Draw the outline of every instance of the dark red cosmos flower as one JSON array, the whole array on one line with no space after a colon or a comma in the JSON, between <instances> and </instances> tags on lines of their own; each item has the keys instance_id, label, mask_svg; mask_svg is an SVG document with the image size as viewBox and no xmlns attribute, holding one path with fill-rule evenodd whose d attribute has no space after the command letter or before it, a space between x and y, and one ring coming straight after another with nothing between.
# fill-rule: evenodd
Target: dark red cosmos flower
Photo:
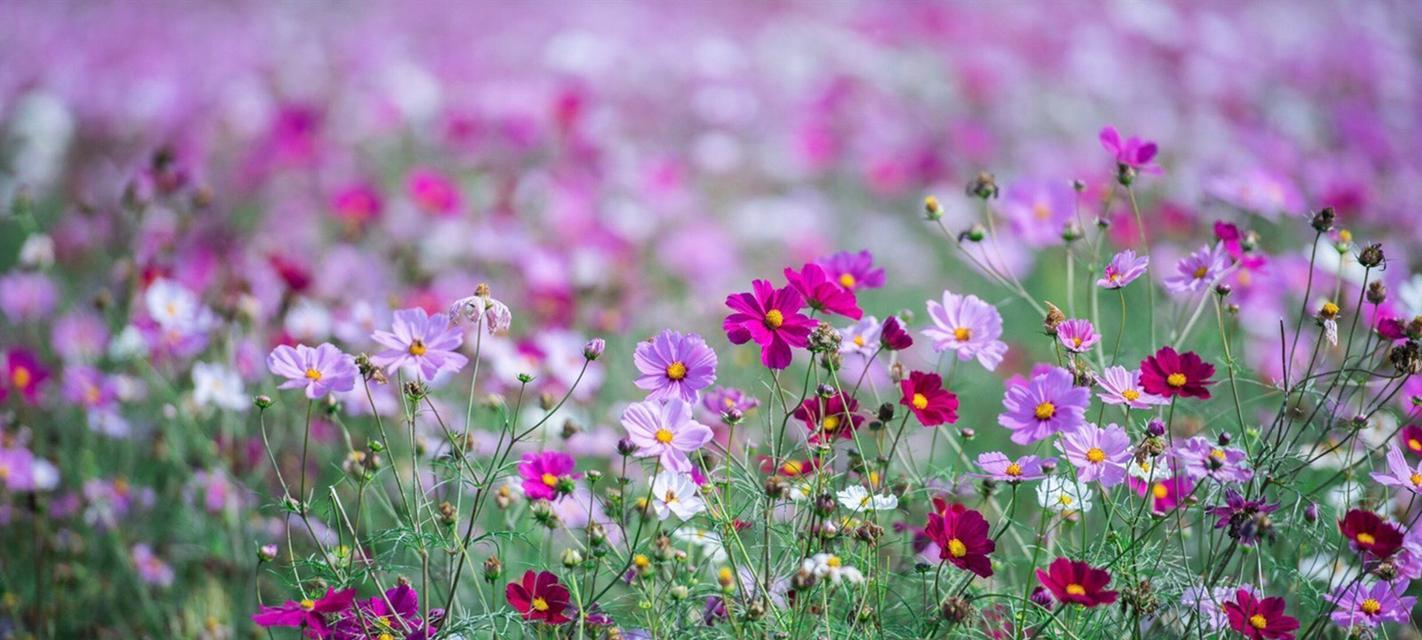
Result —
<instances>
[{"instance_id":1,"label":"dark red cosmos flower","mask_svg":"<svg viewBox=\"0 0 1422 640\"><path fill-rule=\"evenodd\" d=\"M990 526L980 512L968 509L960 504L947 505L941 498L934 498L935 512L929 514L924 534L938 546L940 559L985 578L994 575L988 555L995 551L995 543L990 537Z\"/></svg>"},{"instance_id":2,"label":"dark red cosmos flower","mask_svg":"<svg viewBox=\"0 0 1422 640\"><path fill-rule=\"evenodd\" d=\"M1110 573L1102 569L1095 568L1082 561L1074 561L1061 556L1052 562L1047 571L1038 568L1035 572L1040 583L1050 591L1058 603L1075 603L1090 607L1114 603L1118 596L1117 592L1104 589L1111 580Z\"/></svg>"},{"instance_id":3,"label":"dark red cosmos flower","mask_svg":"<svg viewBox=\"0 0 1422 640\"><path fill-rule=\"evenodd\" d=\"M1216 372L1213 365L1206 363L1194 352L1179 354L1171 347L1163 347L1153 355L1148 357L1141 362L1141 385L1146 392L1166 398L1178 396L1205 399L1212 397L1207 387L1214 382L1208 379Z\"/></svg>"},{"instance_id":4,"label":"dark red cosmos flower","mask_svg":"<svg viewBox=\"0 0 1422 640\"><path fill-rule=\"evenodd\" d=\"M858 321L862 316L862 311L858 306L856 297L852 290L842 286L838 283L830 280L822 267L813 263L808 263L798 272L789 268L784 269L784 274L790 286L802 295L810 307L818 311L838 314Z\"/></svg>"},{"instance_id":5,"label":"dark red cosmos flower","mask_svg":"<svg viewBox=\"0 0 1422 640\"><path fill-rule=\"evenodd\" d=\"M1294 632L1299 626L1298 620L1284 613L1286 605L1284 599L1280 597L1257 598L1246 589L1238 589L1234 600L1223 604L1231 628L1250 640L1293 640Z\"/></svg>"},{"instance_id":6,"label":"dark red cosmos flower","mask_svg":"<svg viewBox=\"0 0 1422 640\"><path fill-rule=\"evenodd\" d=\"M958 398L955 394L943 388L943 383L939 374L913 371L909 377L900 381L902 395L900 404L909 407L914 415L924 427L931 427L947 423L954 423L957 419Z\"/></svg>"},{"instance_id":7,"label":"dark red cosmos flower","mask_svg":"<svg viewBox=\"0 0 1422 640\"><path fill-rule=\"evenodd\" d=\"M883 348L892 351L900 351L913 345L913 339L896 316L889 316L884 322L880 334L880 338Z\"/></svg>"},{"instance_id":8,"label":"dark red cosmos flower","mask_svg":"<svg viewBox=\"0 0 1422 640\"><path fill-rule=\"evenodd\" d=\"M1338 521L1340 532L1348 539L1354 549L1379 560L1384 560L1392 556L1402 547L1403 535L1398 529L1373 512L1356 509L1352 509L1346 513L1343 520Z\"/></svg>"},{"instance_id":9,"label":"dark red cosmos flower","mask_svg":"<svg viewBox=\"0 0 1422 640\"><path fill-rule=\"evenodd\" d=\"M543 622L554 625L564 624L572 619L566 614L569 604L569 591L553 573L545 571L539 572L527 570L519 582L510 582L506 587L506 598L510 605L523 616L524 620L531 622Z\"/></svg>"},{"instance_id":10,"label":"dark red cosmos flower","mask_svg":"<svg viewBox=\"0 0 1422 640\"><path fill-rule=\"evenodd\" d=\"M724 302L733 312L724 319L723 328L730 342L740 345L752 340L762 348L761 359L764 366L771 369L785 369L792 360L792 347L806 347L810 333L818 323L798 311L805 305L802 296L791 287L777 289L767 280L754 280L753 291L730 294Z\"/></svg>"},{"instance_id":11,"label":"dark red cosmos flower","mask_svg":"<svg viewBox=\"0 0 1422 640\"><path fill-rule=\"evenodd\" d=\"M866 418L859 414L859 405L856 399L846 397L839 393L827 398L812 397L807 399L794 411L793 416L802 421L810 432L809 443L816 444L833 441L838 438L850 438Z\"/></svg>"},{"instance_id":12,"label":"dark red cosmos flower","mask_svg":"<svg viewBox=\"0 0 1422 640\"><path fill-rule=\"evenodd\" d=\"M253 622L262 627L295 627L307 629L307 635L319 638L327 638L333 630L328 623L328 617L341 612L352 606L356 592L354 588L337 591L333 588L329 588L325 595L316 600L305 598L299 601L289 601L278 607L263 606L261 610L250 618Z\"/></svg>"},{"instance_id":13,"label":"dark red cosmos flower","mask_svg":"<svg viewBox=\"0 0 1422 640\"><path fill-rule=\"evenodd\" d=\"M1414 424L1409 424L1403 428L1399 435L1400 443L1403 450L1413 455L1422 456L1422 427Z\"/></svg>"}]
</instances>

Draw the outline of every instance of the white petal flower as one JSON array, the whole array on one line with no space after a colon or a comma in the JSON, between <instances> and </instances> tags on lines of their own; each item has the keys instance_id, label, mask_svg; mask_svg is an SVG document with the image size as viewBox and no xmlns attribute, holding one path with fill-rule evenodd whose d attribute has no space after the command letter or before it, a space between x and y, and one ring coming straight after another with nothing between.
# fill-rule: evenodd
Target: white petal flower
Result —
<instances>
[{"instance_id":1,"label":"white petal flower","mask_svg":"<svg viewBox=\"0 0 1422 640\"><path fill-rule=\"evenodd\" d=\"M653 507L659 519L664 520L673 513L683 522L706 510L705 505L689 475L665 469L657 475L652 484Z\"/></svg>"},{"instance_id":2,"label":"white petal flower","mask_svg":"<svg viewBox=\"0 0 1422 640\"><path fill-rule=\"evenodd\" d=\"M896 508L898 504L897 498L891 494L879 495L873 495L863 486L853 485L837 493L839 503L847 509L855 512L891 510Z\"/></svg>"}]
</instances>

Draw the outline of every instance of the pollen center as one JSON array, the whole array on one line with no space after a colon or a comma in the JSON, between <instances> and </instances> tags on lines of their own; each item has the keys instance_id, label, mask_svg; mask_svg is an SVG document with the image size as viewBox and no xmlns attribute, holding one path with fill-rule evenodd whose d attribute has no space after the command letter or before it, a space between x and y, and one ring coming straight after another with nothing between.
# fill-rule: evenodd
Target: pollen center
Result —
<instances>
[{"instance_id":1,"label":"pollen center","mask_svg":"<svg viewBox=\"0 0 1422 640\"><path fill-rule=\"evenodd\" d=\"M1219 448L1215 448L1210 451L1210 456L1215 459L1222 462L1226 460L1226 452Z\"/></svg>"},{"instance_id":2,"label":"pollen center","mask_svg":"<svg viewBox=\"0 0 1422 640\"><path fill-rule=\"evenodd\" d=\"M314 368L308 368L305 373L305 377L310 380L315 381L319 381L322 377L322 373L318 370Z\"/></svg>"},{"instance_id":3,"label":"pollen center","mask_svg":"<svg viewBox=\"0 0 1422 640\"><path fill-rule=\"evenodd\" d=\"M654 437L657 442L663 444L668 444L672 442L674 438L674 434L670 430L663 427L656 430Z\"/></svg>"},{"instance_id":4,"label":"pollen center","mask_svg":"<svg viewBox=\"0 0 1422 640\"><path fill-rule=\"evenodd\" d=\"M1410 476L1409 481L1416 487L1422 487L1422 473L1413 472Z\"/></svg>"},{"instance_id":5,"label":"pollen center","mask_svg":"<svg viewBox=\"0 0 1422 640\"><path fill-rule=\"evenodd\" d=\"M534 610L542 612L549 610L549 606L546 600L541 597L537 597L532 600L531 606Z\"/></svg>"},{"instance_id":6,"label":"pollen center","mask_svg":"<svg viewBox=\"0 0 1422 640\"><path fill-rule=\"evenodd\" d=\"M14 387L21 388L27 388L32 380L32 374L28 368L22 366L18 366L12 371L11 378Z\"/></svg>"},{"instance_id":7,"label":"pollen center","mask_svg":"<svg viewBox=\"0 0 1422 640\"><path fill-rule=\"evenodd\" d=\"M911 401L912 406L916 409L921 410L925 409L929 403L927 397L921 393L915 393L912 398Z\"/></svg>"},{"instance_id":8,"label":"pollen center","mask_svg":"<svg viewBox=\"0 0 1422 640\"><path fill-rule=\"evenodd\" d=\"M408 348L408 353L413 356L422 356L427 352L427 348L422 340L417 339L413 340Z\"/></svg>"},{"instance_id":9,"label":"pollen center","mask_svg":"<svg viewBox=\"0 0 1422 640\"><path fill-rule=\"evenodd\" d=\"M1138 400L1141 396L1141 392L1134 389L1127 389L1121 392L1122 397L1128 401L1134 401Z\"/></svg>"},{"instance_id":10,"label":"pollen center","mask_svg":"<svg viewBox=\"0 0 1422 640\"><path fill-rule=\"evenodd\" d=\"M1055 405L1049 401L1038 404L1035 408L1034 414L1037 420L1049 420L1055 415L1056 409Z\"/></svg>"},{"instance_id":11,"label":"pollen center","mask_svg":"<svg viewBox=\"0 0 1422 640\"><path fill-rule=\"evenodd\" d=\"M1186 385L1187 379L1185 374L1177 372L1169 375L1166 380L1168 385L1175 388L1180 388Z\"/></svg>"},{"instance_id":12,"label":"pollen center","mask_svg":"<svg viewBox=\"0 0 1422 640\"><path fill-rule=\"evenodd\" d=\"M556 475L549 473L544 473L540 478L543 484L549 487L556 487L558 483L558 479Z\"/></svg>"},{"instance_id":13,"label":"pollen center","mask_svg":"<svg viewBox=\"0 0 1422 640\"><path fill-rule=\"evenodd\" d=\"M1092 447L1086 453L1086 459L1092 463L1102 463L1106 458L1105 452L1101 449L1096 447Z\"/></svg>"},{"instance_id":14,"label":"pollen center","mask_svg":"<svg viewBox=\"0 0 1422 640\"><path fill-rule=\"evenodd\" d=\"M784 315L779 309L771 309L765 313L765 324L771 328L778 328L782 326L784 321Z\"/></svg>"},{"instance_id":15,"label":"pollen center","mask_svg":"<svg viewBox=\"0 0 1422 640\"><path fill-rule=\"evenodd\" d=\"M314 609L316 603L311 599L307 598L300 601L299 606L304 610L310 611Z\"/></svg>"},{"instance_id":16,"label":"pollen center","mask_svg":"<svg viewBox=\"0 0 1422 640\"><path fill-rule=\"evenodd\" d=\"M1408 441L1409 448L1415 451L1422 451L1422 441L1420 441L1416 438L1410 438Z\"/></svg>"},{"instance_id":17,"label":"pollen center","mask_svg":"<svg viewBox=\"0 0 1422 640\"><path fill-rule=\"evenodd\" d=\"M1065 590L1067 594L1075 596L1083 596L1087 593L1085 589L1081 584L1071 583L1067 585Z\"/></svg>"},{"instance_id":18,"label":"pollen center","mask_svg":"<svg viewBox=\"0 0 1422 640\"><path fill-rule=\"evenodd\" d=\"M675 361L666 367L666 375L670 380L677 381L684 379L687 374L687 367L682 361Z\"/></svg>"},{"instance_id":19,"label":"pollen center","mask_svg":"<svg viewBox=\"0 0 1422 640\"><path fill-rule=\"evenodd\" d=\"M1015 462L1008 465L1005 470L1004 473L1009 476L1017 477L1022 475L1022 468Z\"/></svg>"},{"instance_id":20,"label":"pollen center","mask_svg":"<svg viewBox=\"0 0 1422 640\"><path fill-rule=\"evenodd\" d=\"M1169 494L1169 490L1164 484L1158 483L1152 488L1152 495L1157 499L1165 499Z\"/></svg>"},{"instance_id":21,"label":"pollen center","mask_svg":"<svg viewBox=\"0 0 1422 640\"><path fill-rule=\"evenodd\" d=\"M960 342L965 342L971 339L972 333L971 329L967 327L959 327L954 330L954 338Z\"/></svg>"},{"instance_id":22,"label":"pollen center","mask_svg":"<svg viewBox=\"0 0 1422 640\"><path fill-rule=\"evenodd\" d=\"M1193 277L1196 279L1200 279L1205 277L1208 272L1208 268L1201 266L1196 268L1193 272Z\"/></svg>"},{"instance_id":23,"label":"pollen center","mask_svg":"<svg viewBox=\"0 0 1422 640\"><path fill-rule=\"evenodd\" d=\"M782 465L782 471L787 475L799 475L803 469L803 465L798 461L791 460L793 461L788 461Z\"/></svg>"},{"instance_id":24,"label":"pollen center","mask_svg":"<svg viewBox=\"0 0 1422 640\"><path fill-rule=\"evenodd\" d=\"M1355 540L1360 544L1365 545L1371 545L1375 544L1376 540L1374 536L1368 533L1358 533Z\"/></svg>"},{"instance_id":25,"label":"pollen center","mask_svg":"<svg viewBox=\"0 0 1422 640\"><path fill-rule=\"evenodd\" d=\"M1268 623L1267 618L1260 614L1254 614L1249 619L1250 625L1257 629L1262 630L1266 628Z\"/></svg>"},{"instance_id":26,"label":"pollen center","mask_svg":"<svg viewBox=\"0 0 1422 640\"><path fill-rule=\"evenodd\" d=\"M1382 608L1381 603L1377 600L1372 598L1366 598L1360 605L1360 610L1367 615L1376 615Z\"/></svg>"},{"instance_id":27,"label":"pollen center","mask_svg":"<svg viewBox=\"0 0 1422 640\"><path fill-rule=\"evenodd\" d=\"M832 432L838 429L840 422L840 418L834 414L830 416L826 416L822 421L821 425L823 430L827 432Z\"/></svg>"},{"instance_id":28,"label":"pollen center","mask_svg":"<svg viewBox=\"0 0 1422 640\"><path fill-rule=\"evenodd\" d=\"M950 555L955 558L963 558L967 553L967 549L964 543L960 539L954 538L948 541L947 546Z\"/></svg>"},{"instance_id":29,"label":"pollen center","mask_svg":"<svg viewBox=\"0 0 1422 640\"><path fill-rule=\"evenodd\" d=\"M865 344L865 338L861 335L857 335L853 337L852 342L857 346L862 348Z\"/></svg>"},{"instance_id":30,"label":"pollen center","mask_svg":"<svg viewBox=\"0 0 1422 640\"><path fill-rule=\"evenodd\" d=\"M853 288L857 282L856 278L851 273L844 273L839 278L839 283L846 288Z\"/></svg>"},{"instance_id":31,"label":"pollen center","mask_svg":"<svg viewBox=\"0 0 1422 640\"><path fill-rule=\"evenodd\" d=\"M842 560L836 555L831 555L826 562L827 566L833 568L837 568L842 566Z\"/></svg>"}]
</instances>

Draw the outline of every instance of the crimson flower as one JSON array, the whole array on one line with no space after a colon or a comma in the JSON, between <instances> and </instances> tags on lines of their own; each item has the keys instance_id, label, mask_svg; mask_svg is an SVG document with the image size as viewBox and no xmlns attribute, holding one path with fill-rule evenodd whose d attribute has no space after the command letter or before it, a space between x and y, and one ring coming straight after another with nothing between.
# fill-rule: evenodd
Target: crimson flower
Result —
<instances>
[{"instance_id":1,"label":"crimson flower","mask_svg":"<svg viewBox=\"0 0 1422 640\"><path fill-rule=\"evenodd\" d=\"M1380 560L1385 560L1400 550L1403 542L1403 535L1398 529L1373 512L1356 509L1352 509L1346 513L1343 520L1338 521L1339 530L1350 542L1352 547L1357 551Z\"/></svg>"},{"instance_id":2,"label":"crimson flower","mask_svg":"<svg viewBox=\"0 0 1422 640\"><path fill-rule=\"evenodd\" d=\"M775 474L792 478L813 473L819 469L821 463L818 458L810 458L801 460L792 458L788 458L778 464L775 459L769 456L762 456L759 458L761 472L767 474Z\"/></svg>"},{"instance_id":3,"label":"crimson flower","mask_svg":"<svg viewBox=\"0 0 1422 640\"><path fill-rule=\"evenodd\" d=\"M995 542L990 538L989 525L980 512L968 509L960 504L946 505L941 498L934 498L935 512L929 514L925 534L938 546L940 559L985 578L994 575L988 556L995 551Z\"/></svg>"},{"instance_id":4,"label":"crimson flower","mask_svg":"<svg viewBox=\"0 0 1422 640\"><path fill-rule=\"evenodd\" d=\"M1118 596L1118 592L1104 589L1111 580L1110 573L1102 569L1095 568L1083 561L1074 561L1064 557L1058 557L1049 565L1048 570L1037 569L1036 574L1039 582L1050 591L1056 601L1060 603L1075 603L1090 607L1114 603Z\"/></svg>"},{"instance_id":5,"label":"crimson flower","mask_svg":"<svg viewBox=\"0 0 1422 640\"><path fill-rule=\"evenodd\" d=\"M1399 435L1400 441L1404 450L1414 455L1422 456L1422 427L1414 424L1409 424L1403 428Z\"/></svg>"},{"instance_id":6,"label":"crimson flower","mask_svg":"<svg viewBox=\"0 0 1422 640\"><path fill-rule=\"evenodd\" d=\"M545 571L539 572L527 570L519 582L510 582L506 587L506 598L510 605L523 616L524 620L531 622L543 622L553 625L563 624L572 620L565 612L569 606L569 591L553 573Z\"/></svg>"},{"instance_id":7,"label":"crimson flower","mask_svg":"<svg viewBox=\"0 0 1422 640\"><path fill-rule=\"evenodd\" d=\"M1285 614L1285 600L1279 597L1256 598L1248 589L1238 589L1235 595L1235 600L1223 604L1231 628L1250 640L1293 640L1294 632L1299 626L1298 620Z\"/></svg>"},{"instance_id":8,"label":"crimson flower","mask_svg":"<svg viewBox=\"0 0 1422 640\"><path fill-rule=\"evenodd\" d=\"M328 622L328 616L339 613L350 607L354 601L356 591L354 588L337 591L333 588L329 588L325 595L318 599L305 598L299 601L289 601L278 607L263 606L261 610L250 618L254 623L264 628L275 627L292 627L305 628L309 636L320 638L327 638L333 631Z\"/></svg>"},{"instance_id":9,"label":"crimson flower","mask_svg":"<svg viewBox=\"0 0 1422 640\"><path fill-rule=\"evenodd\" d=\"M909 377L900 381L902 396L900 404L908 407L924 427L931 427L947 423L954 423L957 419L958 398L955 394L943 388L943 383L939 374L913 371Z\"/></svg>"},{"instance_id":10,"label":"crimson flower","mask_svg":"<svg viewBox=\"0 0 1422 640\"><path fill-rule=\"evenodd\" d=\"M889 316L884 322L880 334L881 345L886 349L892 351L901 351L913 345L913 339L896 316Z\"/></svg>"},{"instance_id":11,"label":"crimson flower","mask_svg":"<svg viewBox=\"0 0 1422 640\"><path fill-rule=\"evenodd\" d=\"M1209 379L1215 372L1213 365L1205 362L1194 352L1180 354L1170 347L1163 347L1153 355L1148 357L1141 362L1141 386L1148 393L1167 398L1178 396L1208 399L1212 396L1206 386L1214 383Z\"/></svg>"},{"instance_id":12,"label":"crimson flower","mask_svg":"<svg viewBox=\"0 0 1422 640\"><path fill-rule=\"evenodd\" d=\"M726 298L726 304L733 312L723 320L723 330L733 344L743 344L752 340L762 348L761 361L767 368L779 370L788 367L792 359L791 347L806 347L810 333L818 323L798 311L804 306L804 299L794 288L788 287L777 289L767 280L754 280L752 292L733 293Z\"/></svg>"},{"instance_id":13,"label":"crimson flower","mask_svg":"<svg viewBox=\"0 0 1422 640\"><path fill-rule=\"evenodd\" d=\"M810 433L809 442L815 444L830 442L838 438L850 438L866 418L858 413L859 405L857 400L837 393L827 398L810 397L806 399L792 414L804 423Z\"/></svg>"},{"instance_id":14,"label":"crimson flower","mask_svg":"<svg viewBox=\"0 0 1422 640\"><path fill-rule=\"evenodd\" d=\"M862 311L858 306L856 297L852 290L829 279L823 268L817 264L808 263L798 272L789 268L784 269L784 274L790 286L802 295L810 307L818 311L833 313L857 320L863 316Z\"/></svg>"}]
</instances>

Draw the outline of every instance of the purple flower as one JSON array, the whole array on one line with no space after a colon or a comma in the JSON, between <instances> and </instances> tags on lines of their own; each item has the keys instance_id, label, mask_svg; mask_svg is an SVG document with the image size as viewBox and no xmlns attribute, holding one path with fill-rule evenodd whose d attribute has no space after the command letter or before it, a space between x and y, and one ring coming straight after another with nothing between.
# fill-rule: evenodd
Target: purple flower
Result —
<instances>
[{"instance_id":1,"label":"purple flower","mask_svg":"<svg viewBox=\"0 0 1422 640\"><path fill-rule=\"evenodd\" d=\"M872 254L867 249L856 253L840 252L816 261L823 269L828 277L847 289L854 290L866 288L881 288L885 282L884 269L874 267Z\"/></svg>"},{"instance_id":2,"label":"purple flower","mask_svg":"<svg viewBox=\"0 0 1422 640\"><path fill-rule=\"evenodd\" d=\"M793 287L776 288L767 280L753 280L753 292L735 293L727 296L725 304L733 311L723 321L723 328L729 341L735 344L743 344L752 340L761 347L761 362L767 368L779 370L787 368L793 358L792 348L806 347L810 333L818 323L798 311L804 306L804 300Z\"/></svg>"},{"instance_id":3,"label":"purple flower","mask_svg":"<svg viewBox=\"0 0 1422 640\"><path fill-rule=\"evenodd\" d=\"M1110 125L1100 130L1099 139L1103 147L1112 154L1117 164L1126 166L1143 173L1154 174L1163 173L1159 166L1150 164L1156 155L1158 150L1157 145L1152 141L1144 140L1134 136L1123 140L1117 130Z\"/></svg>"},{"instance_id":4,"label":"purple flower","mask_svg":"<svg viewBox=\"0 0 1422 640\"><path fill-rule=\"evenodd\" d=\"M1367 587L1356 583L1324 596L1328 601L1334 603L1338 608L1329 617L1334 623L1346 628L1357 626L1372 628L1383 622L1407 623L1411 617L1411 612L1416 603L1416 597L1403 597L1406 587L1405 583L1394 584L1378 581Z\"/></svg>"},{"instance_id":5,"label":"purple flower","mask_svg":"<svg viewBox=\"0 0 1422 640\"><path fill-rule=\"evenodd\" d=\"M1134 409L1147 409L1156 405L1167 404L1167 400L1144 391L1139 382L1139 372L1133 372L1121 366L1113 366L1102 371L1096 381L1103 391L1097 395L1104 404L1117 405L1123 404Z\"/></svg>"},{"instance_id":6,"label":"purple flower","mask_svg":"<svg viewBox=\"0 0 1422 640\"><path fill-rule=\"evenodd\" d=\"M1390 449L1386 457L1387 473L1372 473L1371 476L1375 481L1384 486L1403 487L1416 494L1422 494L1422 461L1414 468L1409 465L1401 450L1394 445Z\"/></svg>"},{"instance_id":7,"label":"purple flower","mask_svg":"<svg viewBox=\"0 0 1422 640\"><path fill-rule=\"evenodd\" d=\"M383 594L355 603L361 613L357 616L353 608L334 624L332 639L337 640L378 640L382 638L393 637L391 631L400 632L405 640L423 640L433 633L444 613L442 609L433 609L429 611L431 621L428 628L420 618L418 593L411 586L402 584L387 590Z\"/></svg>"},{"instance_id":8,"label":"purple flower","mask_svg":"<svg viewBox=\"0 0 1422 640\"><path fill-rule=\"evenodd\" d=\"M1223 250L1221 244L1213 247L1205 246L1182 259L1176 265L1177 274L1166 278L1164 282L1167 289L1175 293L1195 292L1213 285L1229 265L1228 254Z\"/></svg>"},{"instance_id":9,"label":"purple flower","mask_svg":"<svg viewBox=\"0 0 1422 640\"><path fill-rule=\"evenodd\" d=\"M135 566L138 575L145 582L158 587L167 587L171 585L174 579L174 571L171 566L154 554L151 548L146 544L140 543L133 546L131 550L131 558Z\"/></svg>"},{"instance_id":10,"label":"purple flower","mask_svg":"<svg viewBox=\"0 0 1422 640\"><path fill-rule=\"evenodd\" d=\"M1057 463L1055 458L1042 459L1033 455L1023 456L1014 461L1003 453L994 451L979 454L976 460L977 465L985 472L976 476L1003 482L1016 483L1039 479L1045 476L1044 465Z\"/></svg>"},{"instance_id":11,"label":"purple flower","mask_svg":"<svg viewBox=\"0 0 1422 640\"><path fill-rule=\"evenodd\" d=\"M457 373L467 364L468 358L456 352L463 340L463 333L449 322L448 316L442 313L430 316L422 307L395 311L391 331L374 331L372 339L388 349L372 357L370 361L392 373L397 369L404 369L415 373L420 380L431 381L441 372Z\"/></svg>"},{"instance_id":12,"label":"purple flower","mask_svg":"<svg viewBox=\"0 0 1422 640\"><path fill-rule=\"evenodd\" d=\"M1280 505L1267 503L1263 500L1251 500L1245 498L1232 487L1226 490L1226 504L1208 509L1206 513L1217 517L1215 529L1228 528L1229 536L1244 546L1254 546L1262 534L1268 534L1267 519L1260 518L1277 510Z\"/></svg>"},{"instance_id":13,"label":"purple flower","mask_svg":"<svg viewBox=\"0 0 1422 640\"><path fill-rule=\"evenodd\" d=\"M1098 286L1107 289L1119 289L1125 287L1145 273L1149 263L1149 256L1137 257L1134 251L1128 249L1115 254L1104 269L1102 278L1097 281Z\"/></svg>"},{"instance_id":14,"label":"purple flower","mask_svg":"<svg viewBox=\"0 0 1422 640\"><path fill-rule=\"evenodd\" d=\"M297 627L305 629L309 635L320 638L328 637L332 632L328 617L344 611L352 605L356 590L352 588L338 591L330 587L325 595L317 599L306 598L300 601L289 601L278 607L263 606L261 610L251 618L254 623L265 628L277 626L282 627Z\"/></svg>"},{"instance_id":15,"label":"purple flower","mask_svg":"<svg viewBox=\"0 0 1422 640\"><path fill-rule=\"evenodd\" d=\"M864 314L859 307L853 290L830 280L823 268L814 263L806 263L799 272L789 268L784 269L784 274L790 286L800 293L811 308L818 311L831 313L857 320Z\"/></svg>"},{"instance_id":16,"label":"purple flower","mask_svg":"<svg viewBox=\"0 0 1422 640\"><path fill-rule=\"evenodd\" d=\"M1041 440L1055 433L1073 431L1082 425L1085 412L1090 400L1089 390L1073 385L1073 375L1064 369L1054 367L1034 376L1028 383L1008 386L1003 400L1004 412L998 416L998 423L1013 432L1011 438L1014 443L1025 445Z\"/></svg>"},{"instance_id":17,"label":"purple flower","mask_svg":"<svg viewBox=\"0 0 1422 640\"><path fill-rule=\"evenodd\" d=\"M1085 424L1073 432L1064 433L1054 446L1077 468L1077 481L1082 482L1098 481L1105 487L1111 487L1119 484L1125 480L1128 466L1133 458L1130 438L1122 428L1115 424L1110 424L1104 429L1092 424Z\"/></svg>"},{"instance_id":18,"label":"purple flower","mask_svg":"<svg viewBox=\"0 0 1422 640\"><path fill-rule=\"evenodd\" d=\"M899 351L909 348L914 343L911 335L906 331L897 317L891 315L884 321L880 333L880 342L885 349L892 351Z\"/></svg>"},{"instance_id":19,"label":"purple flower","mask_svg":"<svg viewBox=\"0 0 1422 640\"><path fill-rule=\"evenodd\" d=\"M734 387L718 387L708 392L703 398L702 405L708 410L718 414L734 409L742 412L746 412L757 407L759 403L757 399Z\"/></svg>"},{"instance_id":20,"label":"purple flower","mask_svg":"<svg viewBox=\"0 0 1422 640\"><path fill-rule=\"evenodd\" d=\"M1008 347L1000 338L1002 334L1002 318L996 308L973 295L963 296L944 291L942 305L935 301L927 301L927 310L935 327L924 330L924 335L933 341L933 347L936 352L951 350L956 352L960 360L965 361L976 358L980 364L990 371L995 369L1002 360Z\"/></svg>"},{"instance_id":21,"label":"purple flower","mask_svg":"<svg viewBox=\"0 0 1422 640\"><path fill-rule=\"evenodd\" d=\"M1200 585L1196 585L1185 589L1181 596L1181 604L1198 611L1202 622L1205 628L1210 631L1218 631L1228 628L1228 616L1224 607L1225 602L1232 602L1235 597L1236 588L1228 586L1218 586L1209 590Z\"/></svg>"},{"instance_id":22,"label":"purple flower","mask_svg":"<svg viewBox=\"0 0 1422 640\"><path fill-rule=\"evenodd\" d=\"M35 273L12 272L0 278L0 310L15 324L39 320L49 315L55 308L58 298L56 287L50 279L43 274Z\"/></svg>"},{"instance_id":23,"label":"purple flower","mask_svg":"<svg viewBox=\"0 0 1422 640\"><path fill-rule=\"evenodd\" d=\"M621 424L627 429L631 442L639 448L636 454L640 457L659 457L662 468L682 473L691 472L692 466L687 454L699 449L712 439L713 433L710 428L695 421L690 404L680 399L673 399L663 402L649 400L632 404L622 413Z\"/></svg>"},{"instance_id":24,"label":"purple flower","mask_svg":"<svg viewBox=\"0 0 1422 640\"><path fill-rule=\"evenodd\" d=\"M524 454L517 468L522 479L522 488L525 496L531 500L552 500L571 489L575 462L569 454L553 451L546 451L538 453L530 452Z\"/></svg>"},{"instance_id":25,"label":"purple flower","mask_svg":"<svg viewBox=\"0 0 1422 640\"><path fill-rule=\"evenodd\" d=\"M1027 246L1037 248L1063 244L1063 230L1073 221L1075 214L1075 195L1070 185L1065 181L1036 181L1031 180L1015 183L1007 188L1002 207L1003 215L1010 223L1014 232Z\"/></svg>"},{"instance_id":26,"label":"purple flower","mask_svg":"<svg viewBox=\"0 0 1422 640\"><path fill-rule=\"evenodd\" d=\"M692 404L697 402L700 390L710 386L716 379L717 356L700 335L692 333L685 334L665 329L650 340L639 344L634 353L634 362L641 375L634 381L637 387L650 391L647 400L662 400L676 398Z\"/></svg>"},{"instance_id":27,"label":"purple flower","mask_svg":"<svg viewBox=\"0 0 1422 640\"><path fill-rule=\"evenodd\" d=\"M333 391L338 392L350 391L354 388L357 372L353 359L328 342L317 347L280 345L269 354L267 362L271 373L289 379L278 387L283 389L304 388L306 396L311 399L320 398Z\"/></svg>"},{"instance_id":28,"label":"purple flower","mask_svg":"<svg viewBox=\"0 0 1422 640\"><path fill-rule=\"evenodd\" d=\"M1061 345L1071 353L1084 353L1100 341L1100 335L1096 332L1094 327L1088 320L1080 319L1071 319L1061 322L1057 327L1057 338Z\"/></svg>"},{"instance_id":29,"label":"purple flower","mask_svg":"<svg viewBox=\"0 0 1422 640\"><path fill-rule=\"evenodd\" d=\"M1245 482L1253 477L1253 471L1248 468L1246 460L1247 454L1242 450L1213 443L1203 436L1195 436L1174 447L1173 455L1183 466L1185 473L1195 480L1208 477L1222 483Z\"/></svg>"},{"instance_id":30,"label":"purple flower","mask_svg":"<svg viewBox=\"0 0 1422 640\"><path fill-rule=\"evenodd\" d=\"M867 316L841 331L840 354L853 354L868 357L872 355L881 348L881 333L883 325L875 316Z\"/></svg>"}]
</instances>

